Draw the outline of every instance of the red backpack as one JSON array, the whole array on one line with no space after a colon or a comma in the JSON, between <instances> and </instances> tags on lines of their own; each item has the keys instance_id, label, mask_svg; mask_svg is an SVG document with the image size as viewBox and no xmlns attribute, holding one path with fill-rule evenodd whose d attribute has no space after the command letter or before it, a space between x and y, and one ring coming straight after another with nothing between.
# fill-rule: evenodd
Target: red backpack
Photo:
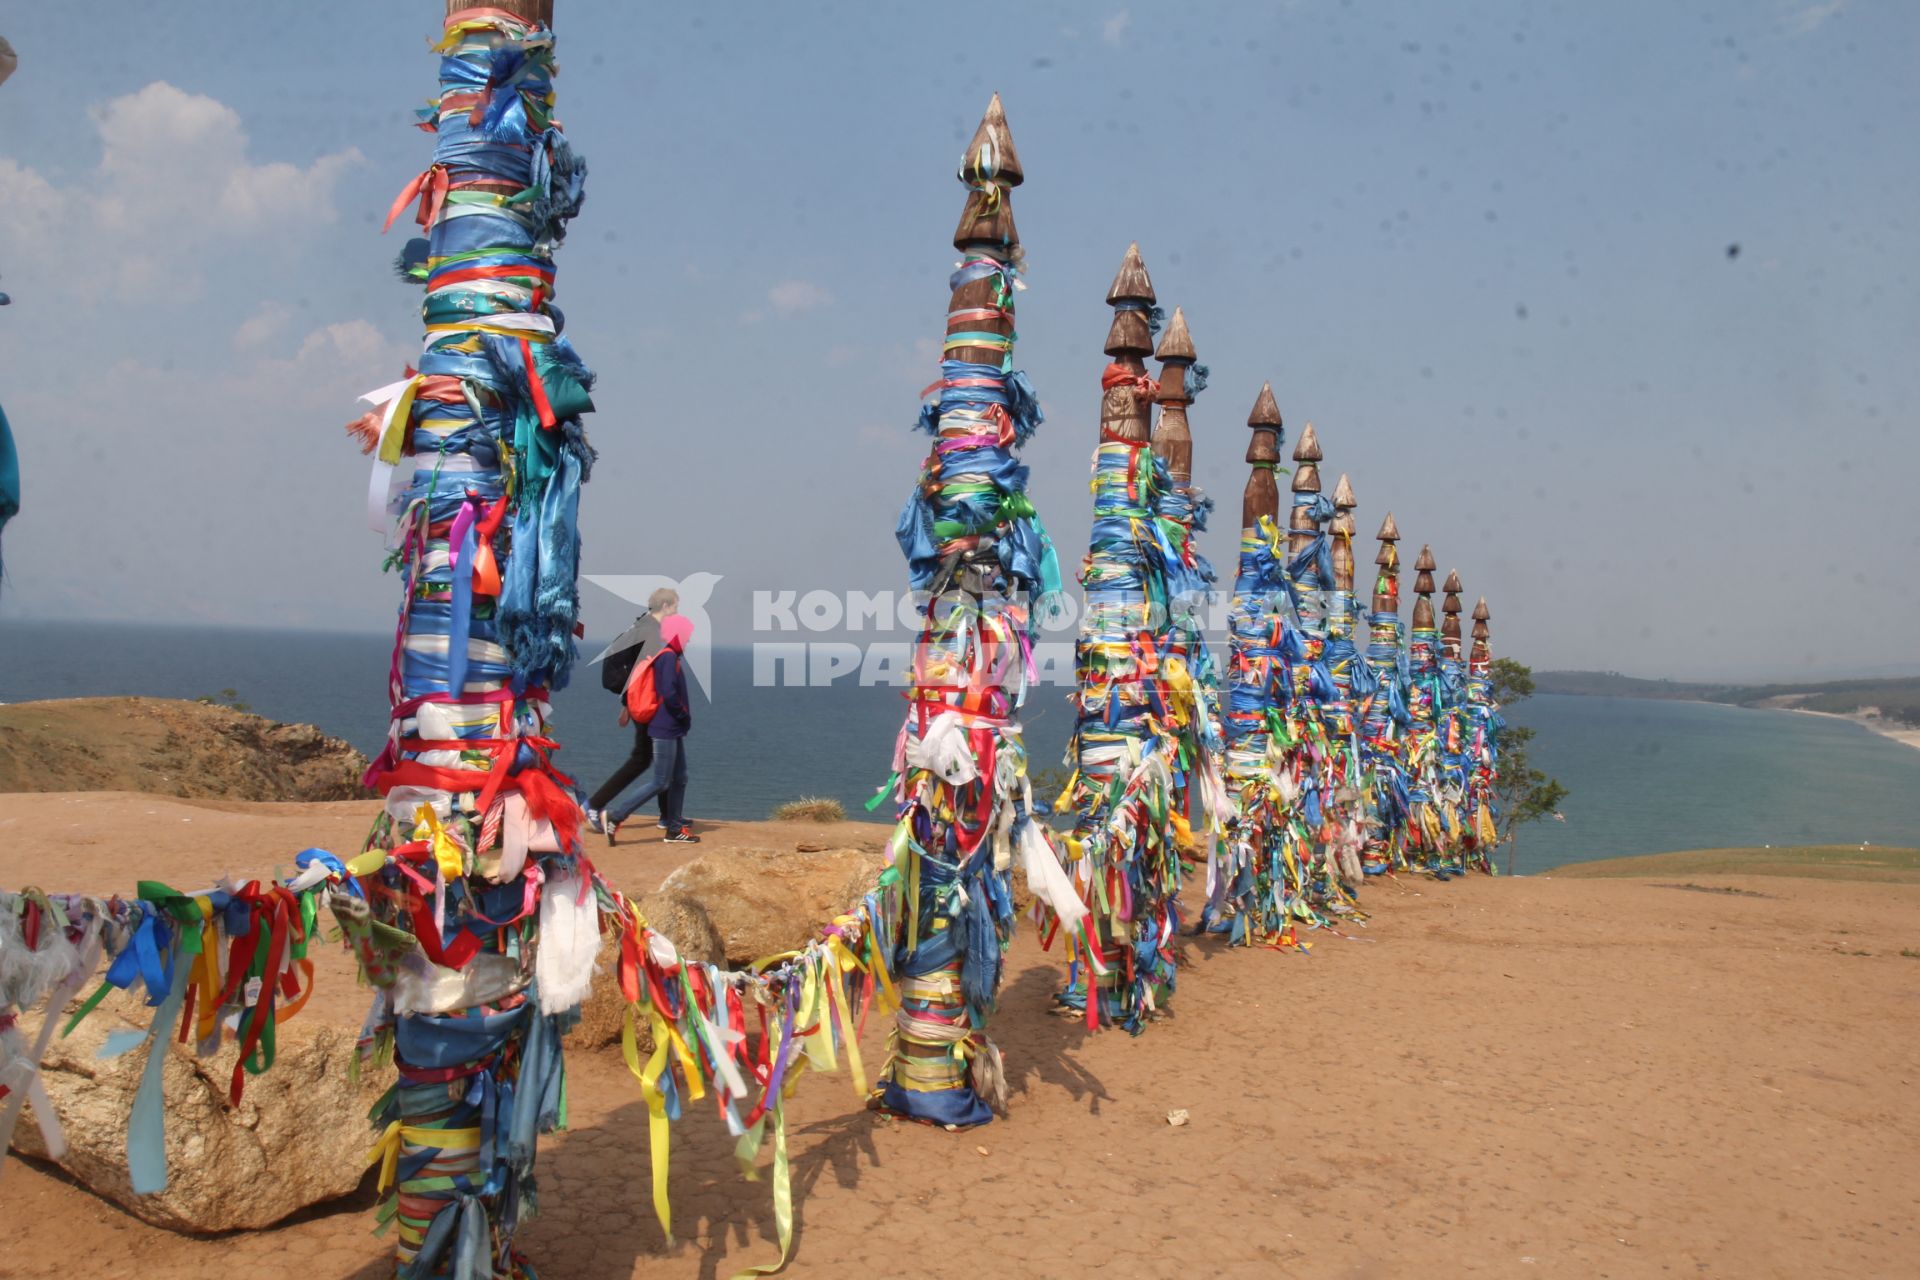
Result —
<instances>
[{"instance_id":1,"label":"red backpack","mask_svg":"<svg viewBox=\"0 0 1920 1280\"><path fill-rule=\"evenodd\" d=\"M654 662L665 649L656 652L634 666L623 692L625 706L631 721L637 725L647 724L658 713L661 704L655 681Z\"/></svg>"}]
</instances>

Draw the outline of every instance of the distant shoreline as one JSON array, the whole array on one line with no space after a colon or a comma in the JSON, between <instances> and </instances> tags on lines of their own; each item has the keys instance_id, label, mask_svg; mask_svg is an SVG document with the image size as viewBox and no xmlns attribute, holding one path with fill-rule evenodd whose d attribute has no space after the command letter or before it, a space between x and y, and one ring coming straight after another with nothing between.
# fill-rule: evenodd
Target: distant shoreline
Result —
<instances>
[{"instance_id":1,"label":"distant shoreline","mask_svg":"<svg viewBox=\"0 0 1920 1280\"><path fill-rule=\"evenodd\" d=\"M1920 751L1920 728L1909 728L1892 724L1879 715L1869 715L1862 712L1842 713L1818 711L1799 707L1773 707L1756 709L1789 711L1795 713L1849 721L1896 742Z\"/></svg>"}]
</instances>

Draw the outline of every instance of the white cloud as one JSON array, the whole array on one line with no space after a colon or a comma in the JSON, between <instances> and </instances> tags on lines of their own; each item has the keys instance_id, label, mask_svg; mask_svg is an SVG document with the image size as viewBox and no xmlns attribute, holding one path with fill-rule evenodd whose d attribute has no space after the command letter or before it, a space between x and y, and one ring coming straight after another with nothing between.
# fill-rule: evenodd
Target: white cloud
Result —
<instances>
[{"instance_id":1,"label":"white cloud","mask_svg":"<svg viewBox=\"0 0 1920 1280\"><path fill-rule=\"evenodd\" d=\"M62 187L11 161L0 160L0 238L15 261L34 265L40 282L93 300L140 301L195 294L203 282L195 251L223 237L282 234L334 221L333 189L344 171L364 158L355 147L324 156L304 167L280 160L257 164L248 159L249 139L238 113L221 102L157 81L136 92L94 107L90 113L101 146L100 164L88 175Z\"/></svg>"},{"instance_id":2,"label":"white cloud","mask_svg":"<svg viewBox=\"0 0 1920 1280\"><path fill-rule=\"evenodd\" d=\"M1823 0L1817 3L1809 4L1794 10L1787 16L1787 25L1791 34L1798 35L1809 34L1851 6L1851 0Z\"/></svg>"},{"instance_id":3,"label":"white cloud","mask_svg":"<svg viewBox=\"0 0 1920 1280\"><path fill-rule=\"evenodd\" d=\"M235 351L246 351L262 346L279 336L293 316L290 308L278 302L267 301L237 327L230 340L231 345Z\"/></svg>"},{"instance_id":4,"label":"white cloud","mask_svg":"<svg viewBox=\"0 0 1920 1280\"><path fill-rule=\"evenodd\" d=\"M311 332L303 341L294 358L296 365L312 367L317 361L322 367L355 370L376 370L394 365L391 356L395 348L378 328L366 320L357 319L329 325Z\"/></svg>"},{"instance_id":5,"label":"white cloud","mask_svg":"<svg viewBox=\"0 0 1920 1280\"><path fill-rule=\"evenodd\" d=\"M114 207L108 217L150 219L155 213L190 212L233 231L263 231L284 223L334 220L331 189L343 170L363 157L355 147L323 157L304 169L284 161L255 165L247 160L248 138L238 113L218 101L157 81L130 95L110 101L90 112L104 148L97 175Z\"/></svg>"},{"instance_id":6,"label":"white cloud","mask_svg":"<svg viewBox=\"0 0 1920 1280\"><path fill-rule=\"evenodd\" d=\"M1110 45L1119 45L1132 20L1130 10L1122 10L1102 21L1102 39Z\"/></svg>"},{"instance_id":7,"label":"white cloud","mask_svg":"<svg viewBox=\"0 0 1920 1280\"><path fill-rule=\"evenodd\" d=\"M813 282L801 280L788 280L775 285L768 292L768 301L777 312L789 315L818 309L830 305L834 300L833 296L827 289Z\"/></svg>"}]
</instances>

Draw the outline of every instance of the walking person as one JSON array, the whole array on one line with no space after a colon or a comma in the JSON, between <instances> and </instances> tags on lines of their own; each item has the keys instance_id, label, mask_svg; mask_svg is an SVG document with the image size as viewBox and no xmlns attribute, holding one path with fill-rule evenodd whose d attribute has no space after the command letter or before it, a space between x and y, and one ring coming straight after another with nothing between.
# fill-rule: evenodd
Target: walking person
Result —
<instances>
[{"instance_id":1,"label":"walking person","mask_svg":"<svg viewBox=\"0 0 1920 1280\"><path fill-rule=\"evenodd\" d=\"M619 826L650 799L665 797L666 841L680 843L699 843L686 820L684 806L688 775L685 739L691 726L691 708L682 656L693 629L690 619L674 614L661 619L661 647L646 669L635 673L634 682L650 681L657 706L645 724L653 751L652 775L649 781L625 801L617 803L603 815L603 828L610 844L616 844Z\"/></svg>"},{"instance_id":2,"label":"walking person","mask_svg":"<svg viewBox=\"0 0 1920 1280\"><path fill-rule=\"evenodd\" d=\"M633 724L625 708L625 688L636 666L660 650L660 620L677 613L680 598L675 590L665 587L655 590L648 599L648 611L603 654L602 687L621 698L620 724L632 724L634 739L629 755L586 802L585 818L589 830L604 834L606 808L630 785L650 772L654 754L653 743L646 724ZM658 799L661 827L666 829L667 797L663 794Z\"/></svg>"}]
</instances>

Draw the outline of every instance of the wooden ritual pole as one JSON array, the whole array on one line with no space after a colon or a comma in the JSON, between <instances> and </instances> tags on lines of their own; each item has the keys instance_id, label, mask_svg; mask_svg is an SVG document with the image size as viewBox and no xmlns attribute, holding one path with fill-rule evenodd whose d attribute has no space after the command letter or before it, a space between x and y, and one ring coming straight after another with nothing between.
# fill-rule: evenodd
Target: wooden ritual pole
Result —
<instances>
[{"instance_id":1,"label":"wooden ritual pole","mask_svg":"<svg viewBox=\"0 0 1920 1280\"><path fill-rule=\"evenodd\" d=\"M1498 780L1498 735L1503 723L1491 693L1490 612L1484 597L1480 597L1473 611L1472 642L1467 662L1466 699L1471 719L1468 748L1468 827L1471 865L1492 875L1495 869L1493 857L1498 841L1495 800Z\"/></svg>"},{"instance_id":2,"label":"wooden ritual pole","mask_svg":"<svg viewBox=\"0 0 1920 1280\"><path fill-rule=\"evenodd\" d=\"M1300 639L1289 622L1286 565L1279 532L1279 492L1274 475L1283 441L1283 423L1270 384L1264 384L1247 419L1251 434L1245 457L1250 469L1243 493L1238 568L1229 615L1230 650L1225 686L1226 782L1234 813L1222 865L1223 904L1209 912L1209 927L1226 931L1235 946L1261 941L1283 943L1291 937L1291 891L1299 879L1286 870L1288 812L1277 775L1286 764L1273 732L1290 699L1289 650L1297 651Z\"/></svg>"},{"instance_id":3,"label":"wooden ritual pole","mask_svg":"<svg viewBox=\"0 0 1920 1280\"><path fill-rule=\"evenodd\" d=\"M1332 562L1326 528L1335 510L1322 491L1319 464L1324 457L1313 423L1307 423L1293 453L1292 508L1289 517L1289 570L1295 587L1303 653L1292 672L1293 696L1289 711L1296 762L1293 768L1300 788L1293 827L1302 875L1300 895L1322 905L1343 898L1333 861L1331 811L1335 779L1333 752L1327 733L1324 702L1332 681L1326 663L1328 593L1333 589Z\"/></svg>"},{"instance_id":4,"label":"wooden ritual pole","mask_svg":"<svg viewBox=\"0 0 1920 1280\"><path fill-rule=\"evenodd\" d=\"M1435 710L1441 785L1435 796L1445 830L1444 859L1450 870L1462 870L1467 835L1463 821L1466 814L1466 766L1463 750L1465 686L1461 626L1461 583L1458 570L1453 569L1442 584L1443 597L1440 637L1439 681Z\"/></svg>"},{"instance_id":5,"label":"wooden ritual pole","mask_svg":"<svg viewBox=\"0 0 1920 1280\"><path fill-rule=\"evenodd\" d=\"M938 401L923 407L921 426L936 438L898 527L913 586L924 598L909 710L896 765L898 817L892 848L906 886L903 928L894 950L901 1002L874 1107L949 1129L987 1123L1005 1091L999 1052L986 1035L1012 927L1011 857L1019 849L1031 884L1071 939L1085 911L1060 868L1044 825L1034 819L1018 710L1025 692L1030 600L1058 590L1053 550L1025 493L1025 470L1012 455L1040 422L1039 407L1023 374L1013 371L1014 298L1022 255L1011 207L1011 192L1025 177L997 94L964 152L958 176L969 192L953 241L963 258L951 279Z\"/></svg>"},{"instance_id":6,"label":"wooden ritual pole","mask_svg":"<svg viewBox=\"0 0 1920 1280\"><path fill-rule=\"evenodd\" d=\"M1114 311L1104 349L1110 360L1103 373L1099 439L1094 458L1094 518L1082 574L1085 607L1076 647L1076 728L1068 753L1077 770L1069 793L1078 816L1073 842L1077 872L1096 907L1092 973L1077 971L1059 1002L1083 1010L1089 1026L1115 1022L1137 1035L1174 984L1171 938L1178 932L1174 898L1180 882L1181 856L1171 823L1176 745L1156 732L1156 632L1168 606L1168 563L1156 522L1172 478L1150 450L1150 415L1159 387L1147 374L1143 359L1152 352L1155 292L1136 243L1127 249L1106 300Z\"/></svg>"},{"instance_id":7,"label":"wooden ritual pole","mask_svg":"<svg viewBox=\"0 0 1920 1280\"><path fill-rule=\"evenodd\" d=\"M1164 529L1176 538L1168 577L1179 576L1184 586L1177 590L1169 580L1167 618L1160 638L1164 720L1179 738L1179 762L1174 768L1173 822L1176 839L1187 865L1206 865L1207 900L1211 902L1221 886L1216 858L1227 804L1220 772L1222 743L1217 670L1204 636L1204 615L1217 574L1199 549L1196 535L1204 532L1212 503L1192 484L1192 440L1189 408L1206 383L1207 371L1198 361L1183 310L1176 307L1155 352L1162 365L1157 398L1162 410L1153 432L1152 450L1170 480L1157 508Z\"/></svg>"},{"instance_id":8,"label":"wooden ritual pole","mask_svg":"<svg viewBox=\"0 0 1920 1280\"><path fill-rule=\"evenodd\" d=\"M533 1211L536 1135L564 1121L560 1036L589 989L598 943L597 911L581 843L579 809L550 757L557 748L545 724L553 691L565 687L576 655L579 490L593 459L582 424L592 377L559 329L553 253L583 197L584 169L553 116L551 0L448 0L438 96L426 120L436 139L433 162L394 202L390 223L416 204L427 251L407 272L426 284L424 349L381 407L351 428L376 455L376 491L386 491L405 592L390 666L391 731L367 780L386 799L348 889L335 889L330 902L377 995L364 1032L369 1047L390 1045L399 1081L376 1114L383 1219L396 1227L396 1264L404 1276L516 1277L530 1273L511 1244L519 1221Z\"/></svg>"},{"instance_id":9,"label":"wooden ritual pole","mask_svg":"<svg viewBox=\"0 0 1920 1280\"><path fill-rule=\"evenodd\" d=\"M1331 865L1348 891L1357 890L1363 878L1360 850L1364 839L1364 784L1359 740L1351 703L1359 654L1354 643L1356 621L1354 539L1357 524L1352 513L1358 503L1348 474L1341 473L1333 497L1335 513L1330 526L1333 579L1327 607L1327 638L1324 656L1333 692L1323 710L1330 762L1330 789L1327 795L1327 853Z\"/></svg>"},{"instance_id":10,"label":"wooden ritual pole","mask_svg":"<svg viewBox=\"0 0 1920 1280\"><path fill-rule=\"evenodd\" d=\"M1392 512L1388 512L1377 533L1376 577L1372 593L1367 658L1374 686L1362 713L1361 731L1370 768L1370 827L1362 858L1366 873L1377 874L1403 864L1407 797L1401 727L1406 715L1400 668L1399 568L1397 545L1400 536Z\"/></svg>"},{"instance_id":11,"label":"wooden ritual pole","mask_svg":"<svg viewBox=\"0 0 1920 1280\"><path fill-rule=\"evenodd\" d=\"M1152 434L1152 452L1167 468L1174 489L1191 491L1192 440L1188 412L1194 398L1189 388L1189 374L1198 359L1182 308L1176 307L1153 355L1163 364L1156 397L1162 411Z\"/></svg>"},{"instance_id":12,"label":"wooden ritual pole","mask_svg":"<svg viewBox=\"0 0 1920 1280\"><path fill-rule=\"evenodd\" d=\"M1408 706L1410 725L1407 757L1410 793L1409 862L1424 869L1438 870L1445 833L1436 793L1440 784L1437 729L1439 671L1437 655L1438 635L1432 598L1436 563L1429 546L1424 544L1416 560L1415 598L1408 641Z\"/></svg>"}]
</instances>

